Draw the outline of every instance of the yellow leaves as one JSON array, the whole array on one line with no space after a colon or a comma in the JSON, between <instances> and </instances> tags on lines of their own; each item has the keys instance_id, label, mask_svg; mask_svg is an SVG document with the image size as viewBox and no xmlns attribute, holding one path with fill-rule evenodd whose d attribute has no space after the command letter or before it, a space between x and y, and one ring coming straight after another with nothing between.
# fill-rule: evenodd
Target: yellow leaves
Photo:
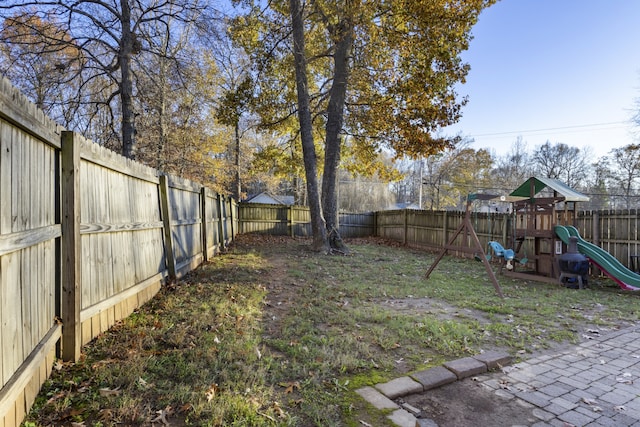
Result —
<instances>
[{"instance_id":1,"label":"yellow leaves","mask_svg":"<svg viewBox=\"0 0 640 427\"><path fill-rule=\"evenodd\" d=\"M254 15L239 15L230 20L230 24L229 29L230 35L234 41L248 49L255 48L258 46L259 40L259 30L261 27L258 20L254 18Z\"/></svg>"}]
</instances>

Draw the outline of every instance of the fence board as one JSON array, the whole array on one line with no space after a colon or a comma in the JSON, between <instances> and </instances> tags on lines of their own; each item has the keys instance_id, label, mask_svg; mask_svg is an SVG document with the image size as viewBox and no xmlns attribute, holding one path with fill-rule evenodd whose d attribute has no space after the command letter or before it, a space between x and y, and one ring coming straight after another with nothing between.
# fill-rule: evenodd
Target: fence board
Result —
<instances>
[{"instance_id":1,"label":"fence board","mask_svg":"<svg viewBox=\"0 0 640 427\"><path fill-rule=\"evenodd\" d=\"M30 134L35 136L44 143L60 148L60 133L62 128L46 117L44 113L40 110L23 95L17 88L13 87L8 80L3 77L0 80L0 116L3 120L23 129Z\"/></svg>"},{"instance_id":2,"label":"fence board","mask_svg":"<svg viewBox=\"0 0 640 427\"><path fill-rule=\"evenodd\" d=\"M55 357L77 361L81 346L154 296L168 272L163 232L165 215L161 215L160 180L158 171L124 158L71 132L64 132L6 81L0 77L0 312L0 427L18 425L34 399L38 389L51 372L51 365ZM201 185L184 179L172 178L175 205L167 204L165 212L175 211L176 222L167 226L169 236L174 235L179 247L182 272L194 267L205 258L205 252L213 254L232 239L236 229L234 202L202 189ZM58 315L65 325L64 330L53 322Z\"/></svg>"}]
</instances>

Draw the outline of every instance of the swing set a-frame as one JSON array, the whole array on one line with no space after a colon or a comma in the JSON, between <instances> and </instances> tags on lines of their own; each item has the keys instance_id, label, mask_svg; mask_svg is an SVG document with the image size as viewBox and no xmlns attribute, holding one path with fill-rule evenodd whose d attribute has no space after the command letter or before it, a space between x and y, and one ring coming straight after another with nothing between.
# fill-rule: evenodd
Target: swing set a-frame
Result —
<instances>
[{"instance_id":1,"label":"swing set a-frame","mask_svg":"<svg viewBox=\"0 0 640 427\"><path fill-rule=\"evenodd\" d=\"M471 207L474 201L479 200L489 200L497 198L499 196L488 194L475 193L467 196L465 216L462 222L442 249L428 270L425 276L427 280L432 272L444 256L450 250L473 254L476 258L483 262L488 275L492 282L496 292L502 299L504 297L494 272L489 262L489 259L473 227L471 220ZM455 241L461 233L463 236L462 245L455 245Z\"/></svg>"}]
</instances>

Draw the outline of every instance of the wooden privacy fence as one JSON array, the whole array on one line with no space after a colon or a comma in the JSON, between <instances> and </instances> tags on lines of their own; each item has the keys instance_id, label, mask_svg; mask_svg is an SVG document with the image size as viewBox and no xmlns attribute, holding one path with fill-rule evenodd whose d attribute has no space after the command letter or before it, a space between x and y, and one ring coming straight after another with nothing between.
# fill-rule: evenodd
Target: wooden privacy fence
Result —
<instances>
[{"instance_id":1,"label":"wooden privacy fence","mask_svg":"<svg viewBox=\"0 0 640 427\"><path fill-rule=\"evenodd\" d=\"M631 263L631 258L640 255L640 211L633 209L631 210L617 210L583 211L578 213L576 226L584 239L593 243L601 247L615 257L627 267L634 267Z\"/></svg>"},{"instance_id":2,"label":"wooden privacy fence","mask_svg":"<svg viewBox=\"0 0 640 427\"><path fill-rule=\"evenodd\" d=\"M311 227L310 211L308 207L265 204L240 203L238 212L239 220L239 234L254 233L275 235L304 236L311 236L312 232ZM339 215L339 231L343 237L362 237L374 235L376 213L371 212L365 213L341 213Z\"/></svg>"},{"instance_id":3,"label":"wooden privacy fence","mask_svg":"<svg viewBox=\"0 0 640 427\"><path fill-rule=\"evenodd\" d=\"M161 175L158 171L122 157L56 125L3 78L0 85L0 427L19 425L49 374L55 357L76 360L80 355L81 346L129 314L156 294L164 280L179 277L222 249L232 240L238 229L236 203L194 182L173 176Z\"/></svg>"},{"instance_id":4,"label":"wooden privacy fence","mask_svg":"<svg viewBox=\"0 0 640 427\"><path fill-rule=\"evenodd\" d=\"M464 212L458 211L389 210L357 214L339 213L339 231L343 237L355 237L376 236L400 242L407 245L438 251L456 230L463 220ZM631 259L640 253L640 211L632 210L615 211L583 211L578 213L576 225L583 238L601 247L613 255L626 266L631 267ZM297 236L311 236L309 208L304 207L261 204L241 203L239 207L239 232ZM513 215L505 213L488 213L472 213L471 222L482 244L486 249L488 241L496 240L506 247L510 247L513 233ZM521 255L534 254L533 236L525 236L525 241L521 250ZM465 256L463 252L458 253L450 252L458 256ZM464 244L459 236L457 244Z\"/></svg>"},{"instance_id":5,"label":"wooden privacy fence","mask_svg":"<svg viewBox=\"0 0 640 427\"><path fill-rule=\"evenodd\" d=\"M401 242L407 245L437 250L451 237L464 218L464 212L456 211L393 210L376 212L375 235ZM627 267L632 268L631 258L640 255L640 210L605 210L603 211L583 211L578 213L575 225L584 239L598 245L611 254ZM489 241L496 240L506 247L511 247L514 217L507 213L472 213L472 225L485 249ZM520 254L526 256L534 253L534 236L525 236L525 240ZM461 251L457 256L466 256ZM460 241L456 244L465 244Z\"/></svg>"},{"instance_id":6,"label":"wooden privacy fence","mask_svg":"<svg viewBox=\"0 0 640 427\"><path fill-rule=\"evenodd\" d=\"M395 210L377 212L376 235L385 238L401 242L407 245L433 250L440 250L461 224L466 212L458 211ZM499 241L506 247L513 233L511 217L507 214L479 213L471 213L471 220L472 225L482 245L486 249L488 241ZM469 256L462 252L449 251L452 255L461 256ZM465 246L460 235L456 244Z\"/></svg>"}]
</instances>

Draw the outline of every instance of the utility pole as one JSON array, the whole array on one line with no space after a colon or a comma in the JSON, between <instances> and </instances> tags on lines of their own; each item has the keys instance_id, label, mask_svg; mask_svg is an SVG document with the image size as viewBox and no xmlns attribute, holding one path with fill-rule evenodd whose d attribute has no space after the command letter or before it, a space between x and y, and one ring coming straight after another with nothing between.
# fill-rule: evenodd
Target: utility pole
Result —
<instances>
[{"instance_id":1,"label":"utility pole","mask_svg":"<svg viewBox=\"0 0 640 427\"><path fill-rule=\"evenodd\" d=\"M419 161L420 162L419 169L420 180L419 181L419 209L422 209L422 199L423 191L422 193L423 181L423 160L421 157Z\"/></svg>"}]
</instances>

